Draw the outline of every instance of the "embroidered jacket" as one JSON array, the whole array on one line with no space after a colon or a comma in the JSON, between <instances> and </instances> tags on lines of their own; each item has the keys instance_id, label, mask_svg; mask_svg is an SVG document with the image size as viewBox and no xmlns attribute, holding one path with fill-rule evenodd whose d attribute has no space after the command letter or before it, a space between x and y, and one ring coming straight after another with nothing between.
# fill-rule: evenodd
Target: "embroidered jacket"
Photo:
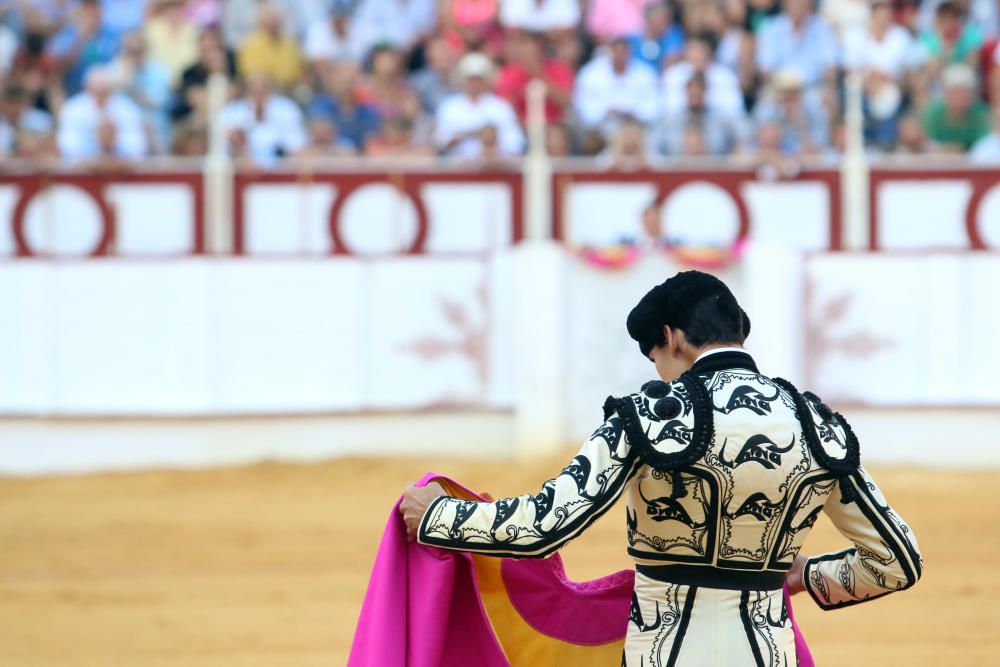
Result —
<instances>
[{"instance_id":1,"label":"embroidered jacket","mask_svg":"<svg viewBox=\"0 0 1000 667\"><path fill-rule=\"evenodd\" d=\"M801 394L788 382L761 376L749 354L728 351L705 356L676 382L648 381L638 393L605 402L605 420L561 474L544 483L539 493L481 503L443 497L432 502L421 523L418 541L428 545L505 557L545 557L582 532L627 492L628 551L643 574L668 565L666 582L677 576L707 587L773 590L788 569L821 511L854 546L810 559L804 573L806 588L819 607L830 610L870 600L914 585L924 566L913 531L887 503L872 477L860 466L857 440L847 421L812 394Z\"/></svg>"}]
</instances>

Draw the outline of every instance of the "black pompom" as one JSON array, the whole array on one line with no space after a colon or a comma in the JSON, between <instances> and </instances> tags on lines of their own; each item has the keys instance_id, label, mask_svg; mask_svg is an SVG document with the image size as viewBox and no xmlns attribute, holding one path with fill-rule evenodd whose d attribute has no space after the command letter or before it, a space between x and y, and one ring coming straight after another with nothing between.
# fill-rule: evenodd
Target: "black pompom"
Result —
<instances>
[{"instance_id":1,"label":"black pompom","mask_svg":"<svg viewBox=\"0 0 1000 667\"><path fill-rule=\"evenodd\" d=\"M657 400L653 407L654 414L661 419L672 419L677 417L680 413L683 407L681 403L677 398L671 397L667 397Z\"/></svg>"},{"instance_id":2,"label":"black pompom","mask_svg":"<svg viewBox=\"0 0 1000 667\"><path fill-rule=\"evenodd\" d=\"M668 384L660 380L650 380L641 387L641 391L651 398L662 398L666 396L670 393L670 388Z\"/></svg>"}]
</instances>

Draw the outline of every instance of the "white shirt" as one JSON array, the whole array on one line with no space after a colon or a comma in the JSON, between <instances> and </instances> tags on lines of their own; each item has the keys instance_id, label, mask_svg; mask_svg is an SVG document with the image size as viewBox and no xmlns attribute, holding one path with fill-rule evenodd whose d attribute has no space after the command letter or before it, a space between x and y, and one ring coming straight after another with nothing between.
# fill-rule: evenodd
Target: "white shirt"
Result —
<instances>
[{"instance_id":1,"label":"white shirt","mask_svg":"<svg viewBox=\"0 0 1000 667\"><path fill-rule=\"evenodd\" d=\"M616 74L609 55L598 55L581 69L577 78L574 97L574 107L584 125L594 127L603 124L608 118L609 113L615 111L632 116L644 124L651 124L657 117L659 110L656 75L648 65L635 61L630 62L623 74Z\"/></svg>"},{"instance_id":2,"label":"white shirt","mask_svg":"<svg viewBox=\"0 0 1000 667\"><path fill-rule=\"evenodd\" d=\"M363 46L365 53L377 44L386 42L398 48L409 48L420 35L432 31L436 22L436 6L434 0L361 0L352 14L351 30Z\"/></svg>"},{"instance_id":3,"label":"white shirt","mask_svg":"<svg viewBox=\"0 0 1000 667\"><path fill-rule=\"evenodd\" d=\"M740 116L744 115L743 95L738 77L731 69L718 63L711 63L705 72L706 90L706 106L711 110L729 115ZM689 62L681 61L667 68L663 73L661 86L664 109L669 113L677 113L687 105L686 85L694 73L694 68Z\"/></svg>"},{"instance_id":4,"label":"white shirt","mask_svg":"<svg viewBox=\"0 0 1000 667\"><path fill-rule=\"evenodd\" d=\"M331 20L325 20L313 24L308 28L303 48L303 52L307 60L348 60L361 63L366 55L366 46L351 23L347 23L347 34L342 37L334 32Z\"/></svg>"},{"instance_id":5,"label":"white shirt","mask_svg":"<svg viewBox=\"0 0 1000 667\"><path fill-rule=\"evenodd\" d=\"M969 154L970 161L975 164L996 165L1000 164L1000 135L994 132L978 140L971 148Z\"/></svg>"},{"instance_id":6,"label":"white shirt","mask_svg":"<svg viewBox=\"0 0 1000 667\"><path fill-rule=\"evenodd\" d=\"M19 39L15 31L6 25L0 25L0 72L5 73L9 71L11 64L19 46Z\"/></svg>"},{"instance_id":7,"label":"white shirt","mask_svg":"<svg viewBox=\"0 0 1000 667\"><path fill-rule=\"evenodd\" d=\"M877 41L870 33L866 34L864 40L859 44L858 59L858 66L864 70L881 72L899 81L906 72L916 69L921 63L921 52L917 45L906 29L898 25L893 25L881 41Z\"/></svg>"},{"instance_id":8,"label":"white shirt","mask_svg":"<svg viewBox=\"0 0 1000 667\"><path fill-rule=\"evenodd\" d=\"M301 150L307 143L303 114L299 108L291 99L278 95L271 95L265 103L260 120L256 116L253 105L248 99L240 99L229 103L220 111L219 120L223 128L227 131L237 128L246 131L249 151L254 160L263 166L271 166L282 156L278 153L288 154Z\"/></svg>"},{"instance_id":9,"label":"white shirt","mask_svg":"<svg viewBox=\"0 0 1000 667\"><path fill-rule=\"evenodd\" d=\"M61 156L71 161L91 159L99 156L98 129L104 119L112 121L117 130L115 151L118 157L133 159L146 155L148 151L147 140L143 124L141 109L128 97L121 93L111 94L103 108L99 107L93 97L85 91L68 98L59 112L57 141Z\"/></svg>"},{"instance_id":10,"label":"white shirt","mask_svg":"<svg viewBox=\"0 0 1000 667\"><path fill-rule=\"evenodd\" d=\"M524 150L525 138L513 109L507 101L491 93L486 93L474 101L465 94L461 93L446 97L437 109L435 143L442 149L458 135L475 131L487 125L493 125L497 130L498 144L501 152L506 155L518 155ZM449 151L450 155L467 158L477 157L481 153L482 147L478 139L470 138L462 141Z\"/></svg>"},{"instance_id":11,"label":"white shirt","mask_svg":"<svg viewBox=\"0 0 1000 667\"><path fill-rule=\"evenodd\" d=\"M553 30L571 28L577 26L581 20L580 6L576 0L500 0L499 21L504 27L520 29L533 32L542 32Z\"/></svg>"}]
</instances>

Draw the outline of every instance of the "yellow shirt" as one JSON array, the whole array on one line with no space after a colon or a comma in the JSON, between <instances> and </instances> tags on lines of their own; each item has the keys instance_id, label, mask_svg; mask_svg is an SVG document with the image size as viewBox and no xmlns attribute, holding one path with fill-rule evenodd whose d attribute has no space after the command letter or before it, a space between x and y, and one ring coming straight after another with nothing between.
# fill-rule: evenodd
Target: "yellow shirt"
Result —
<instances>
[{"instance_id":1,"label":"yellow shirt","mask_svg":"<svg viewBox=\"0 0 1000 667\"><path fill-rule=\"evenodd\" d=\"M242 43L237 54L238 72L244 76L260 73L267 74L278 87L289 87L300 79L302 72L302 59L297 40L288 36L275 39L261 30L254 30Z\"/></svg>"},{"instance_id":2,"label":"yellow shirt","mask_svg":"<svg viewBox=\"0 0 1000 667\"><path fill-rule=\"evenodd\" d=\"M198 29L190 23L173 24L161 18L155 18L146 23L145 34L149 57L164 66L169 72L172 86L176 86L183 71L197 60L198 54Z\"/></svg>"}]
</instances>

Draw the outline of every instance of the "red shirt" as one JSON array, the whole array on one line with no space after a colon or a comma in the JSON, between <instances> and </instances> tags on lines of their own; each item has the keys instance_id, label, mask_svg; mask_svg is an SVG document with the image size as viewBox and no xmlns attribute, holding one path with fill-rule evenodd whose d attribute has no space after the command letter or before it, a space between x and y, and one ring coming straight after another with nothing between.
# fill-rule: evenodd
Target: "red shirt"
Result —
<instances>
[{"instance_id":1,"label":"red shirt","mask_svg":"<svg viewBox=\"0 0 1000 667\"><path fill-rule=\"evenodd\" d=\"M526 86L532 78L520 64L509 64L502 68L496 80L495 89L496 93L511 103L522 123L526 118ZM545 62L542 69L547 85L568 94L573 90L574 76L573 69L561 61L551 60ZM546 122L558 122L562 120L564 105L557 104L547 94L545 105Z\"/></svg>"}]
</instances>

